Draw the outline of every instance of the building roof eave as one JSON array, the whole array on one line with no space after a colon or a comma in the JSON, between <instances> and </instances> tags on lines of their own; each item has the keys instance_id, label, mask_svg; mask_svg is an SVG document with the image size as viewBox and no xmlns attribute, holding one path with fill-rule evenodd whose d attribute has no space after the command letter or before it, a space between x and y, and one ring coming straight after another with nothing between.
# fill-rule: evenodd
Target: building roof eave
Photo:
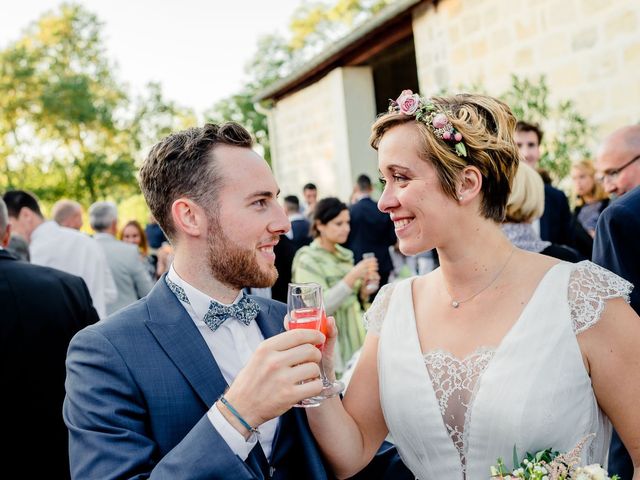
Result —
<instances>
[{"instance_id":1,"label":"building roof eave","mask_svg":"<svg viewBox=\"0 0 640 480\"><path fill-rule=\"evenodd\" d=\"M390 5L369 20L365 22L349 34L333 43L323 52L306 63L300 68L281 80L275 82L257 93L253 100L257 102L269 99L276 99L303 85L310 79L340 65L340 61L364 39L398 19L424 0L401 0L396 3Z\"/></svg>"}]
</instances>

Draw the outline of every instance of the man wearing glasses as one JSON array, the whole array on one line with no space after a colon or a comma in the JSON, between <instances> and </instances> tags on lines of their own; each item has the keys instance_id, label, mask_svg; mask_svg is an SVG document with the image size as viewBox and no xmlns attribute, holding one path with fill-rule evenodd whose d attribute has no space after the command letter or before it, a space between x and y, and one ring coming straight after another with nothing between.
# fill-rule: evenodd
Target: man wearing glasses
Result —
<instances>
[{"instance_id":1,"label":"man wearing glasses","mask_svg":"<svg viewBox=\"0 0 640 480\"><path fill-rule=\"evenodd\" d=\"M603 183L605 189L615 201L603 211L599 218L596 230L593 253L593 262L614 272L634 284L635 288L630 295L631 305L636 312L640 312L640 237L640 124L618 129L605 139L599 151L596 163L599 178ZM608 470L611 474L616 473L623 479L630 479L633 475L633 464L618 435L614 432L610 452Z\"/></svg>"}]
</instances>

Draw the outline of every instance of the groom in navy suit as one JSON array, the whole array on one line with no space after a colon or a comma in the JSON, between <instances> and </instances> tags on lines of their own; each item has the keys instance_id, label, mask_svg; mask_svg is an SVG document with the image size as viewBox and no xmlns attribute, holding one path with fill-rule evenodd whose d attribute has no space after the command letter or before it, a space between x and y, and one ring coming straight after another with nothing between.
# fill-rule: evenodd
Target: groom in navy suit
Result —
<instances>
[{"instance_id":1,"label":"groom in navy suit","mask_svg":"<svg viewBox=\"0 0 640 480\"><path fill-rule=\"evenodd\" d=\"M251 137L243 127L231 123L192 129L169 136L153 147L140 172L140 185L151 211L175 248L174 264L145 298L80 333L71 341L67 361L66 395L63 414L70 434L70 459L72 478L263 479L331 479L308 427L304 410L289 408L298 401L320 393L319 368L320 352L314 345L323 342L323 334L312 330L283 331L284 304L242 294L243 287L269 287L276 279L273 248L290 226L284 211L277 201L278 187L265 161L251 150ZM386 446L364 478L407 474L393 450Z\"/></svg>"}]
</instances>

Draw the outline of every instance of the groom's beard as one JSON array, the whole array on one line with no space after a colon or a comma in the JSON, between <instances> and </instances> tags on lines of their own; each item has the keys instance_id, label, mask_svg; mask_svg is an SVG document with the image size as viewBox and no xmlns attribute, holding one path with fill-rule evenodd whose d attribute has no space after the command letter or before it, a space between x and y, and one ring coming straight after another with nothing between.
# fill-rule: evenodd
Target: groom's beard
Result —
<instances>
[{"instance_id":1,"label":"groom's beard","mask_svg":"<svg viewBox=\"0 0 640 480\"><path fill-rule=\"evenodd\" d=\"M258 251L239 247L232 242L224 233L216 218L209 218L207 258L210 271L217 280L233 288L240 289L247 287L267 288L273 285L278 277L278 273L274 265L270 265L267 269L261 267L257 257Z\"/></svg>"}]
</instances>

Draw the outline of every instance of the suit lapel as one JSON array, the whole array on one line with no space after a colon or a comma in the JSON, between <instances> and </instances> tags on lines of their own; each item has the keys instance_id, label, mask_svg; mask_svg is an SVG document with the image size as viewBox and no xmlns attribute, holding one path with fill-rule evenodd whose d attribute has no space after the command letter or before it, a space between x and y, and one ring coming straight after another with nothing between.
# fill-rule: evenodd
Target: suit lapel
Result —
<instances>
[{"instance_id":1,"label":"suit lapel","mask_svg":"<svg viewBox=\"0 0 640 480\"><path fill-rule=\"evenodd\" d=\"M256 321L265 339L272 337L285 331L284 326L284 314L281 318L277 318L277 314L271 319L272 311L272 304L259 297L252 296L251 298L257 302L260 307L260 311L256 319Z\"/></svg>"},{"instance_id":2,"label":"suit lapel","mask_svg":"<svg viewBox=\"0 0 640 480\"><path fill-rule=\"evenodd\" d=\"M185 377L208 409L215 402L228 386L206 343L189 315L175 296L168 288L163 275L148 296L149 319L146 323L147 327L170 358Z\"/></svg>"}]
</instances>

